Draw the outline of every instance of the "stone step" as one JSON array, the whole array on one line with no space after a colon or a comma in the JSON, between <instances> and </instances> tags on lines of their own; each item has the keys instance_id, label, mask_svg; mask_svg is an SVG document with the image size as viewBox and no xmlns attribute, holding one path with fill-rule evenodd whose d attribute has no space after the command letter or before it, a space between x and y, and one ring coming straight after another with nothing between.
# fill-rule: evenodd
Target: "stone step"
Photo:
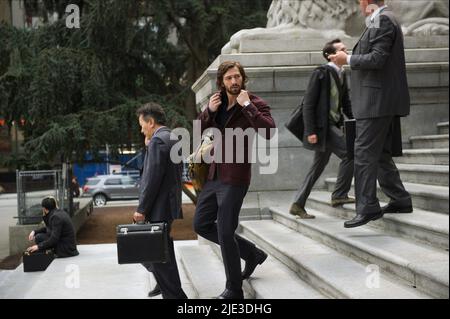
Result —
<instances>
[{"instance_id":1,"label":"stone step","mask_svg":"<svg viewBox=\"0 0 450 319\"><path fill-rule=\"evenodd\" d=\"M266 39L258 37L254 38L250 37L245 39L241 39L239 51L240 53L263 52L293 52L302 51L321 50L324 45L324 40L318 38L304 39L300 37L286 39L282 37L275 39ZM448 48L449 41L447 36L433 36L435 35L426 37L406 36L404 43L406 50L413 48L423 48L432 50L436 48ZM346 47L353 48L358 41L359 37L345 38ZM222 54L227 53L227 50L223 50Z\"/></svg>"},{"instance_id":2,"label":"stone step","mask_svg":"<svg viewBox=\"0 0 450 319\"><path fill-rule=\"evenodd\" d=\"M219 259L214 254L210 247L207 245L193 245L191 246L178 247L177 252L181 261L180 268L182 267L187 277L191 283L195 293L195 298L206 299L211 299L216 297L222 293L225 287L226 280L223 266Z\"/></svg>"},{"instance_id":3,"label":"stone step","mask_svg":"<svg viewBox=\"0 0 450 319\"><path fill-rule=\"evenodd\" d=\"M434 212L449 214L449 187L431 185L408 183L404 182L403 184L405 188L411 195L414 207ZM336 178L327 178L326 181L328 191L333 192L336 182ZM389 201L388 197L383 193L378 185L377 195L380 200L385 201ZM350 193L354 195L354 182Z\"/></svg>"},{"instance_id":4,"label":"stone step","mask_svg":"<svg viewBox=\"0 0 450 319\"><path fill-rule=\"evenodd\" d=\"M147 271L142 265L138 264L119 265L117 261L117 249L116 244L102 244L98 245L78 245L79 256L68 258L56 258L45 271L38 272L24 273L22 264L17 268L0 287L0 299L6 298L23 299L117 299L148 299L147 293L154 287L156 282L152 274ZM189 298L194 298L193 294L182 270L180 270L180 276L184 290ZM186 243L177 241L175 248ZM160 299L161 295L154 298Z\"/></svg>"},{"instance_id":5,"label":"stone step","mask_svg":"<svg viewBox=\"0 0 450 319\"><path fill-rule=\"evenodd\" d=\"M212 66L217 67L224 61L241 61L241 63L247 67L265 67L269 65L274 66L282 66L319 65L325 62L321 49L319 50L309 50L301 52L280 52L258 53L223 54L219 56ZM447 48L419 49L405 49L405 57L407 63L444 62L449 62L449 49Z\"/></svg>"},{"instance_id":6,"label":"stone step","mask_svg":"<svg viewBox=\"0 0 450 319\"><path fill-rule=\"evenodd\" d=\"M440 149L409 149L403 150L403 157L397 157L394 159L396 163L411 164L419 164L442 165L449 165L449 148L444 148Z\"/></svg>"},{"instance_id":7,"label":"stone step","mask_svg":"<svg viewBox=\"0 0 450 319\"><path fill-rule=\"evenodd\" d=\"M430 298L427 295L394 278L387 276L384 271L374 272L375 266L360 262L340 253L321 243L311 239L289 228L274 221L263 220L265 221L245 221L240 223L240 233L269 253L291 269L310 285L324 294L336 298L365 298L369 299L380 298L384 299L395 298ZM379 281L372 281L375 276Z\"/></svg>"},{"instance_id":8,"label":"stone step","mask_svg":"<svg viewBox=\"0 0 450 319\"><path fill-rule=\"evenodd\" d=\"M419 241L423 243L434 247L448 250L449 246L449 216L444 214L436 213L415 208L413 214L385 214L383 218L367 224L369 226L390 234L407 238L411 238ZM339 217L348 220L352 219L355 215L355 204L348 204L338 207L334 207L330 206L331 192L315 191L310 194L307 203L307 210L310 208L330 215ZM385 202L380 205L385 205Z\"/></svg>"},{"instance_id":9,"label":"stone step","mask_svg":"<svg viewBox=\"0 0 450 319\"><path fill-rule=\"evenodd\" d=\"M263 299L317 299L330 298L314 289L299 278L296 273L292 272L289 268L275 258L269 255L264 263L264 267L257 267L252 275L249 279L243 281L243 289L244 289L257 299L263 296ZM206 240L205 241L212 249L218 258L223 262L222 254L219 245ZM273 291L273 287L278 287L281 282L284 286L285 292ZM241 268L244 269L245 265L245 261L241 259ZM267 207L267 213L271 215L270 211ZM243 235L241 233L241 237L248 239Z\"/></svg>"},{"instance_id":10,"label":"stone step","mask_svg":"<svg viewBox=\"0 0 450 319\"><path fill-rule=\"evenodd\" d=\"M449 186L449 165L430 165L408 164L398 164L397 167L400 173L402 180L406 182L426 184L442 186Z\"/></svg>"},{"instance_id":11,"label":"stone step","mask_svg":"<svg viewBox=\"0 0 450 319\"><path fill-rule=\"evenodd\" d=\"M0 270L0 287L2 287L3 283L8 280L9 276L15 271L11 270Z\"/></svg>"},{"instance_id":12,"label":"stone step","mask_svg":"<svg viewBox=\"0 0 450 319\"><path fill-rule=\"evenodd\" d=\"M292 66L288 65L278 66L269 64L262 66L254 66L244 63L249 79L248 88L257 95L267 99L272 109L283 108L287 108L292 109L300 103L301 97L307 89L312 72L317 68L318 64L306 65L297 65ZM445 103L448 103L448 62L426 62L424 63L408 63L406 66L407 70L408 84L411 89L411 99L413 105L420 103L426 105L438 103L443 105L442 108L445 108ZM213 63L191 87L196 94L196 100L197 106L201 109L207 105L210 95L215 89L215 79L217 72L217 67ZM435 127L434 123L438 123L443 116L434 117L434 114L429 118L433 120L433 132L435 132ZM349 79L351 79L351 70L347 67ZM259 58L250 58L257 64ZM241 55L236 61L242 62ZM423 120L418 124L423 125ZM427 77L424 81L424 73Z\"/></svg>"},{"instance_id":13,"label":"stone step","mask_svg":"<svg viewBox=\"0 0 450 319\"><path fill-rule=\"evenodd\" d=\"M244 281L243 285L245 298L266 299L321 299L325 298L323 295L298 278L298 276L287 267L269 255L264 263L264 267L258 267L250 279ZM212 246L208 245L185 246L178 250L184 267L200 298L210 298L219 295L224 289L226 280L224 268L222 261L216 254ZM202 259L202 263L197 262Z\"/></svg>"},{"instance_id":14,"label":"stone step","mask_svg":"<svg viewBox=\"0 0 450 319\"><path fill-rule=\"evenodd\" d=\"M147 295L155 283L150 273L140 264L133 264L119 265L117 261L117 247L113 244L103 244L101 245L78 245L79 255L71 258L59 258L54 260L50 265L42 274L40 278L28 291L24 298L51 299L51 298L62 299L97 299L101 298L124 299L148 299Z\"/></svg>"},{"instance_id":15,"label":"stone step","mask_svg":"<svg viewBox=\"0 0 450 319\"><path fill-rule=\"evenodd\" d=\"M314 210L309 211L317 217L313 220L298 219L290 215L286 209L274 208L272 210L274 220L292 229L345 255L360 261L378 266L384 272L402 279L411 287L415 287L424 292L438 298L449 298L449 275L448 271L449 263L449 253L444 251L413 242L407 239L392 236L366 226L345 230L342 219L330 216Z\"/></svg>"},{"instance_id":16,"label":"stone step","mask_svg":"<svg viewBox=\"0 0 450 319\"><path fill-rule=\"evenodd\" d=\"M449 134L449 122L448 121L446 122L439 123L437 126L438 128L438 134Z\"/></svg>"},{"instance_id":17,"label":"stone step","mask_svg":"<svg viewBox=\"0 0 450 319\"><path fill-rule=\"evenodd\" d=\"M443 134L441 135L434 135L420 136L416 136L410 137L410 140L414 149L428 149L445 148L449 148L449 134Z\"/></svg>"},{"instance_id":18,"label":"stone step","mask_svg":"<svg viewBox=\"0 0 450 319\"><path fill-rule=\"evenodd\" d=\"M45 272L29 272L25 273L23 270L23 264L21 264L14 270L8 271L9 273L0 284L0 299L22 299L35 284L40 280L44 273Z\"/></svg>"}]
</instances>

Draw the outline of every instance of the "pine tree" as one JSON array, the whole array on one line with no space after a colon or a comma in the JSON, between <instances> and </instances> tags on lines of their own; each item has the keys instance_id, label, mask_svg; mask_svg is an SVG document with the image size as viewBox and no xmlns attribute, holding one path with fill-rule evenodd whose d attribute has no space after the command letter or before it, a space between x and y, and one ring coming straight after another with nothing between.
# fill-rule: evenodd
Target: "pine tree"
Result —
<instances>
[{"instance_id":1,"label":"pine tree","mask_svg":"<svg viewBox=\"0 0 450 319\"><path fill-rule=\"evenodd\" d=\"M38 8L44 18L56 12L61 19L35 29L17 29L4 24L0 27L0 115L10 127L13 121L23 124L26 154L20 159L3 159L13 166L24 163L31 168L42 168L54 166L63 160L82 162L87 151L97 156L107 143L114 154L143 142L135 115L136 108L145 102L154 101L164 106L172 127L189 127L189 123L196 115L195 101L191 86L218 55L222 46L228 41L231 35L241 29L266 25L266 13L271 0L238 1L234 0L148 0L144 1L104 0L30 0L25 2L28 9ZM65 24L65 8L68 3L78 4L82 10L81 29L68 29Z\"/></svg>"}]
</instances>

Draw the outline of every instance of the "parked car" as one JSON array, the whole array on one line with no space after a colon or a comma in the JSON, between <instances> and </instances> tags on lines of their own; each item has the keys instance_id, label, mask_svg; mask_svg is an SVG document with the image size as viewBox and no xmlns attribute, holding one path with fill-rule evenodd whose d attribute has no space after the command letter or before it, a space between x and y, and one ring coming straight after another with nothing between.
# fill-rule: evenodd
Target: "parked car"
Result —
<instances>
[{"instance_id":1,"label":"parked car","mask_svg":"<svg viewBox=\"0 0 450 319\"><path fill-rule=\"evenodd\" d=\"M83 192L82 197L93 197L94 206L102 206L106 205L107 201L123 199L139 199L139 183L140 179L138 175L119 175L115 174L113 175L101 175L89 178L83 188Z\"/></svg>"}]
</instances>

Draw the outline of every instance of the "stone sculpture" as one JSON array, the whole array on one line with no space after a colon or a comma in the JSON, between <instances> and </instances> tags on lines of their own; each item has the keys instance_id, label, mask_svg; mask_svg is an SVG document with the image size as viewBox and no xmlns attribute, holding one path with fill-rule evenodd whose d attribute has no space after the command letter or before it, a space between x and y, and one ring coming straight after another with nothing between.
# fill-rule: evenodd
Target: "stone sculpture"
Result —
<instances>
[{"instance_id":1,"label":"stone sculpture","mask_svg":"<svg viewBox=\"0 0 450 319\"><path fill-rule=\"evenodd\" d=\"M231 37L230 42L222 49L222 53L239 52L240 43L244 40L265 40L282 39L286 40L316 38L332 38L339 37L343 38L356 36L361 30L357 28L364 25L364 21L359 11L359 0L273 0L269 9L267 27L240 31ZM449 0L387 0L387 4L396 14L399 19L406 36L449 35Z\"/></svg>"}]
</instances>

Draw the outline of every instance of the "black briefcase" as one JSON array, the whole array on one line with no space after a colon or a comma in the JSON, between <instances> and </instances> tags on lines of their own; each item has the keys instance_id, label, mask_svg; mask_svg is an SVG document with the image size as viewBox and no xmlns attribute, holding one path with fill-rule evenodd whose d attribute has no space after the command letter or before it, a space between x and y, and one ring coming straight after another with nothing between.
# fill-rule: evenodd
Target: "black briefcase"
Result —
<instances>
[{"instance_id":1,"label":"black briefcase","mask_svg":"<svg viewBox=\"0 0 450 319\"><path fill-rule=\"evenodd\" d=\"M54 254L52 250L48 250L44 251L39 251L31 253L27 252L23 252L23 266L24 272L45 271L51 263L55 258Z\"/></svg>"},{"instance_id":2,"label":"black briefcase","mask_svg":"<svg viewBox=\"0 0 450 319\"><path fill-rule=\"evenodd\" d=\"M167 223L147 223L143 224L137 224L117 225L117 242L118 264L124 264L149 262L156 263L165 263L170 261L168 242L169 235Z\"/></svg>"},{"instance_id":3,"label":"black briefcase","mask_svg":"<svg viewBox=\"0 0 450 319\"><path fill-rule=\"evenodd\" d=\"M354 157L354 148L356 132L356 122L355 118L350 120L345 120L344 125L346 142L347 156L348 159L353 159Z\"/></svg>"}]
</instances>

